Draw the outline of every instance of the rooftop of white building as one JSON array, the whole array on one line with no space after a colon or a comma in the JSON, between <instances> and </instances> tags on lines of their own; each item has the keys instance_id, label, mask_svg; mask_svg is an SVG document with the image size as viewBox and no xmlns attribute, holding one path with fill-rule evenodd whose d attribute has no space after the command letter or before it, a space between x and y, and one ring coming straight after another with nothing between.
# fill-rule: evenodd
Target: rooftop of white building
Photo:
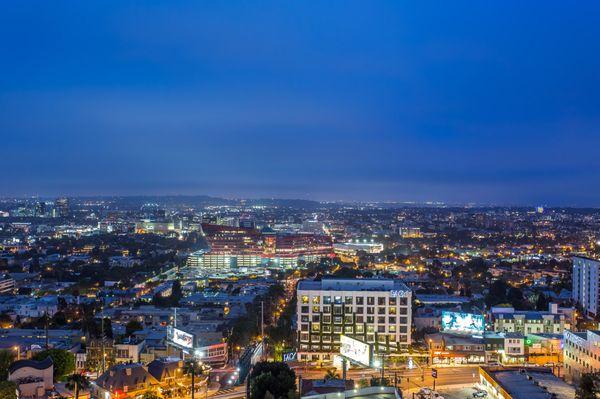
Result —
<instances>
[{"instance_id":1,"label":"rooftop of white building","mask_svg":"<svg viewBox=\"0 0 600 399\"><path fill-rule=\"evenodd\" d=\"M401 280L393 279L379 279L375 278L369 279L333 279L323 279L319 281L311 280L303 280L298 283L298 290L347 291L411 291Z\"/></svg>"},{"instance_id":2,"label":"rooftop of white building","mask_svg":"<svg viewBox=\"0 0 600 399\"><path fill-rule=\"evenodd\" d=\"M555 394L557 399L571 399L575 397L575 389L549 372L527 370L525 373L515 369L504 369L496 370L484 368L486 372L490 375L510 394L513 399L548 399L550 396L550 392Z\"/></svg>"}]
</instances>

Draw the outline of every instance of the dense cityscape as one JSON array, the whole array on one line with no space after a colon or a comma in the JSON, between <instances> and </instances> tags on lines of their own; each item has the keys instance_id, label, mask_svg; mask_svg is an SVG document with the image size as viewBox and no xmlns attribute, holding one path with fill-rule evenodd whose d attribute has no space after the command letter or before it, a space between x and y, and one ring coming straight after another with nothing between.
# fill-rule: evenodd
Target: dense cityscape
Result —
<instances>
[{"instance_id":1,"label":"dense cityscape","mask_svg":"<svg viewBox=\"0 0 600 399\"><path fill-rule=\"evenodd\" d=\"M213 397L217 399L297 395L311 398L344 391L368 396L368 390L378 386L381 395L430 395L435 391L484 397L524 386L554 393L557 398L574 397L577 386L600 368L598 313L600 214L596 209L454 206L442 204L364 203L330 203L302 200L237 200L195 196L172 197L80 197L4 199L0 201L0 317L1 377L15 385L20 397L163 398Z\"/></svg>"},{"instance_id":2,"label":"dense cityscape","mask_svg":"<svg viewBox=\"0 0 600 399\"><path fill-rule=\"evenodd\" d=\"M0 17L0 395L0 399L600 399L600 19L599 1L345 1L36 0L2 2Z\"/></svg>"}]
</instances>

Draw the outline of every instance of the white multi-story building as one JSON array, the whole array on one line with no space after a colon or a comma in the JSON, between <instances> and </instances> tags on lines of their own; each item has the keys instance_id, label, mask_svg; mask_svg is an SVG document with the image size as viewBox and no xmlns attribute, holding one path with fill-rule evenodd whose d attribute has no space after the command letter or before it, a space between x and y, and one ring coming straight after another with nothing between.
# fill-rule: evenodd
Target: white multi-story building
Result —
<instances>
[{"instance_id":1,"label":"white multi-story building","mask_svg":"<svg viewBox=\"0 0 600 399\"><path fill-rule=\"evenodd\" d=\"M573 332L568 330L564 332L564 346L563 361L565 368L565 377L568 381L575 382L579 380L582 374L600 371L600 331L595 331L589 330L585 332Z\"/></svg>"},{"instance_id":2,"label":"white multi-story building","mask_svg":"<svg viewBox=\"0 0 600 399\"><path fill-rule=\"evenodd\" d=\"M412 292L402 281L391 279L324 279L320 281L304 280L299 282L297 290L298 340L298 359L302 361L331 362L334 354L340 354L340 336L345 335L372 345L375 355L386 353L391 356L403 352L411 342L411 308Z\"/></svg>"},{"instance_id":3,"label":"white multi-story building","mask_svg":"<svg viewBox=\"0 0 600 399\"><path fill-rule=\"evenodd\" d=\"M581 305L586 313L594 316L598 314L599 302L600 268L600 261L583 257L573 257L573 269L572 280L573 286L572 293L572 297L574 301Z\"/></svg>"},{"instance_id":4,"label":"white multi-story building","mask_svg":"<svg viewBox=\"0 0 600 399\"><path fill-rule=\"evenodd\" d=\"M495 332L515 333L528 334L534 333L561 334L567 329L571 328L571 320L567 313L572 309L564 308L560 308L554 303L550 303L548 311L518 311L511 307L492 307L490 314L493 324Z\"/></svg>"}]
</instances>

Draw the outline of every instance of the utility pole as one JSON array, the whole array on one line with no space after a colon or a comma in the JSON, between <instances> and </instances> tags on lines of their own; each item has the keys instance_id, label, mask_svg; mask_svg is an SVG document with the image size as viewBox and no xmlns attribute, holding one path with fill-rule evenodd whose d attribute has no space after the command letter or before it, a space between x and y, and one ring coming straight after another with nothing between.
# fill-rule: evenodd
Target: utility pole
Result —
<instances>
[{"instance_id":1,"label":"utility pole","mask_svg":"<svg viewBox=\"0 0 600 399\"><path fill-rule=\"evenodd\" d=\"M44 316L45 328L45 347L47 351L49 348L49 339L48 316L48 312L46 311Z\"/></svg>"},{"instance_id":2,"label":"utility pole","mask_svg":"<svg viewBox=\"0 0 600 399\"><path fill-rule=\"evenodd\" d=\"M193 360L192 361L191 366L192 386L191 395L191 399L194 399L195 387L195 364Z\"/></svg>"},{"instance_id":3,"label":"utility pole","mask_svg":"<svg viewBox=\"0 0 600 399\"><path fill-rule=\"evenodd\" d=\"M261 357L263 361L266 349L264 343L265 342L264 335L264 301L261 301L261 346L262 344L261 353Z\"/></svg>"},{"instance_id":4,"label":"utility pole","mask_svg":"<svg viewBox=\"0 0 600 399\"><path fill-rule=\"evenodd\" d=\"M105 363L105 346L104 339L105 341L104 328L104 327L103 306L101 309L101 353L102 369L102 373L104 373L106 364Z\"/></svg>"}]
</instances>

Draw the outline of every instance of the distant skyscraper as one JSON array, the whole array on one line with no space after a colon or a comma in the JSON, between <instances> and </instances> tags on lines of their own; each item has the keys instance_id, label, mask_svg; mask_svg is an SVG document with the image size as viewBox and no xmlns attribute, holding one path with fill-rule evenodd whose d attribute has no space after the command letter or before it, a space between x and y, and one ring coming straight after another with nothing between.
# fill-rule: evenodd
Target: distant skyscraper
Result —
<instances>
[{"instance_id":1,"label":"distant skyscraper","mask_svg":"<svg viewBox=\"0 0 600 399\"><path fill-rule=\"evenodd\" d=\"M35 211L35 216L42 217L46 215L46 204L44 201L40 201L36 204Z\"/></svg>"},{"instance_id":2,"label":"distant skyscraper","mask_svg":"<svg viewBox=\"0 0 600 399\"><path fill-rule=\"evenodd\" d=\"M239 227L252 229L256 228L256 223L254 219L250 218L240 218L239 221Z\"/></svg>"},{"instance_id":3,"label":"distant skyscraper","mask_svg":"<svg viewBox=\"0 0 600 399\"><path fill-rule=\"evenodd\" d=\"M69 215L69 202L67 198L65 197L61 197L63 198L58 198L55 202L55 207L57 211L58 217L68 217Z\"/></svg>"}]
</instances>

